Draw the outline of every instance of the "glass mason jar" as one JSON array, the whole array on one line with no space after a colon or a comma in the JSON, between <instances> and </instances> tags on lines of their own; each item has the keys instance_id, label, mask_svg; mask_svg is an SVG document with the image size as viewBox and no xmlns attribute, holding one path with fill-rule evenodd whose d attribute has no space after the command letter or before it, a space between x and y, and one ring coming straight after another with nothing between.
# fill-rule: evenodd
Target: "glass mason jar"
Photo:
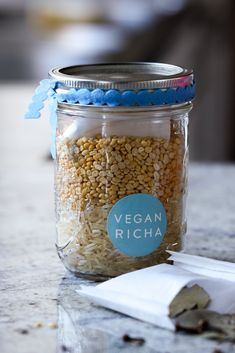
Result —
<instances>
[{"instance_id":1,"label":"glass mason jar","mask_svg":"<svg viewBox=\"0 0 235 353\"><path fill-rule=\"evenodd\" d=\"M66 268L78 275L96 279L101 279L122 274L130 271L165 262L168 256L167 250L180 250L186 229L185 208L187 189L188 141L188 114L191 109L194 93L193 72L173 65L150 63L122 63L124 64L90 65L56 69L50 71L50 77L58 82L57 95L58 106L57 113L55 187L56 209L57 247L59 255Z\"/></svg>"}]
</instances>

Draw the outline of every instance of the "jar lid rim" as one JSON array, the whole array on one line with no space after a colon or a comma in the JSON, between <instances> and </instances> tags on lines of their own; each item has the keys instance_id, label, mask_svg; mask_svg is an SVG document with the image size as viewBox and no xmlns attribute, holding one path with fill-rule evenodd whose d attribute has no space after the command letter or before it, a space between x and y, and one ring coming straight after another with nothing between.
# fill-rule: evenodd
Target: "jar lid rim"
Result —
<instances>
[{"instance_id":1,"label":"jar lid rim","mask_svg":"<svg viewBox=\"0 0 235 353\"><path fill-rule=\"evenodd\" d=\"M128 89L133 90L164 88L171 88L184 87L193 84L193 71L174 65L162 63L148 62L124 62L120 63L106 63L83 65L55 68L49 71L49 78L56 80L62 88L78 88L97 89L95 88L106 90L115 89L123 91Z\"/></svg>"}]
</instances>

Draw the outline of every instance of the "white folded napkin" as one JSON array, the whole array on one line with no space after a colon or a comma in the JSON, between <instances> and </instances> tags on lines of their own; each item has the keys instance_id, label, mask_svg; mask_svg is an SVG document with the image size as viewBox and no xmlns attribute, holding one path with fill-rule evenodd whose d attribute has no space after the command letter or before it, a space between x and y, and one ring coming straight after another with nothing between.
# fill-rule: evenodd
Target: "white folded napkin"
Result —
<instances>
[{"instance_id":1,"label":"white folded napkin","mask_svg":"<svg viewBox=\"0 0 235 353\"><path fill-rule=\"evenodd\" d=\"M175 329L174 321L169 316L169 306L175 297L183 287L190 287L196 283L200 286L210 295L210 302L208 309L214 310L220 313L235 313L235 264L181 253L170 252L171 256L170 259L174 261L174 265L163 264L128 273L112 279L93 287L89 286L82 286L78 293L89 298L95 303L133 317L171 330Z\"/></svg>"},{"instance_id":2,"label":"white folded napkin","mask_svg":"<svg viewBox=\"0 0 235 353\"><path fill-rule=\"evenodd\" d=\"M174 261L174 265L194 273L211 277L223 279L235 282L235 263L226 262L204 257L169 251L167 252L171 254L170 260Z\"/></svg>"}]
</instances>

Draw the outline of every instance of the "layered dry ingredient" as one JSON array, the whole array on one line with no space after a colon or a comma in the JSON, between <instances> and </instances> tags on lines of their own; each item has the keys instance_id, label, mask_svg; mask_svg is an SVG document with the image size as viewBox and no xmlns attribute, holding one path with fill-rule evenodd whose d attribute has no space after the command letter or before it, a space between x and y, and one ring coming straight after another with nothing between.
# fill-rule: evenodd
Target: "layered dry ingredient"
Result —
<instances>
[{"instance_id":1,"label":"layered dry ingredient","mask_svg":"<svg viewBox=\"0 0 235 353\"><path fill-rule=\"evenodd\" d=\"M170 247L176 250L180 249L184 223L184 200L186 180L185 165L187 154L185 143L184 129L182 123L172 120L170 138L119 136L104 137L99 134L93 137L65 138L62 133L57 136L56 204L57 208L57 226L59 254L67 267L74 272L107 276L113 276L144 267L164 262L167 256L165 252L166 248ZM129 257L121 253L114 247L109 239L106 228L107 217L111 207L120 199L133 193L147 193L159 198L166 210L168 226L167 231L159 248L149 255L142 257Z\"/></svg>"}]
</instances>

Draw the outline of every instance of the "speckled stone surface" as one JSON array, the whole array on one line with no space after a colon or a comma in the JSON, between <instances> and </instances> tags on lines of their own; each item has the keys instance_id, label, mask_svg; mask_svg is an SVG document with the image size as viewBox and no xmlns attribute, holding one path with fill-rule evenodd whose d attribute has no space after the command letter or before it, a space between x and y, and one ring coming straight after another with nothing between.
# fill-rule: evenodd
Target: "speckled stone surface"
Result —
<instances>
[{"instance_id":1,"label":"speckled stone surface","mask_svg":"<svg viewBox=\"0 0 235 353\"><path fill-rule=\"evenodd\" d=\"M32 91L31 87L21 86L20 95L16 95L20 88L9 87L11 94L15 94L15 105L7 104L8 93L0 87L4 110L0 140L1 161L0 168L1 177L0 188L1 199L0 210L0 353L60 353L64 352L77 353L114 353L118 352L165 353L214 353L218 351L225 353L235 352L235 345L228 343L220 343L194 336L173 333L102 308L90 304L88 300L79 297L76 292L81 283L91 283L74 277L65 271L56 254L54 243L55 237L53 203L53 166L47 157L49 149L49 128L46 119L39 121L22 121L20 116L26 108L26 104ZM195 165L190 166L190 180L188 206L188 230L185 247L187 252L235 262L235 165ZM138 346L123 342L122 338L124 334L145 338L145 345Z\"/></svg>"}]
</instances>

